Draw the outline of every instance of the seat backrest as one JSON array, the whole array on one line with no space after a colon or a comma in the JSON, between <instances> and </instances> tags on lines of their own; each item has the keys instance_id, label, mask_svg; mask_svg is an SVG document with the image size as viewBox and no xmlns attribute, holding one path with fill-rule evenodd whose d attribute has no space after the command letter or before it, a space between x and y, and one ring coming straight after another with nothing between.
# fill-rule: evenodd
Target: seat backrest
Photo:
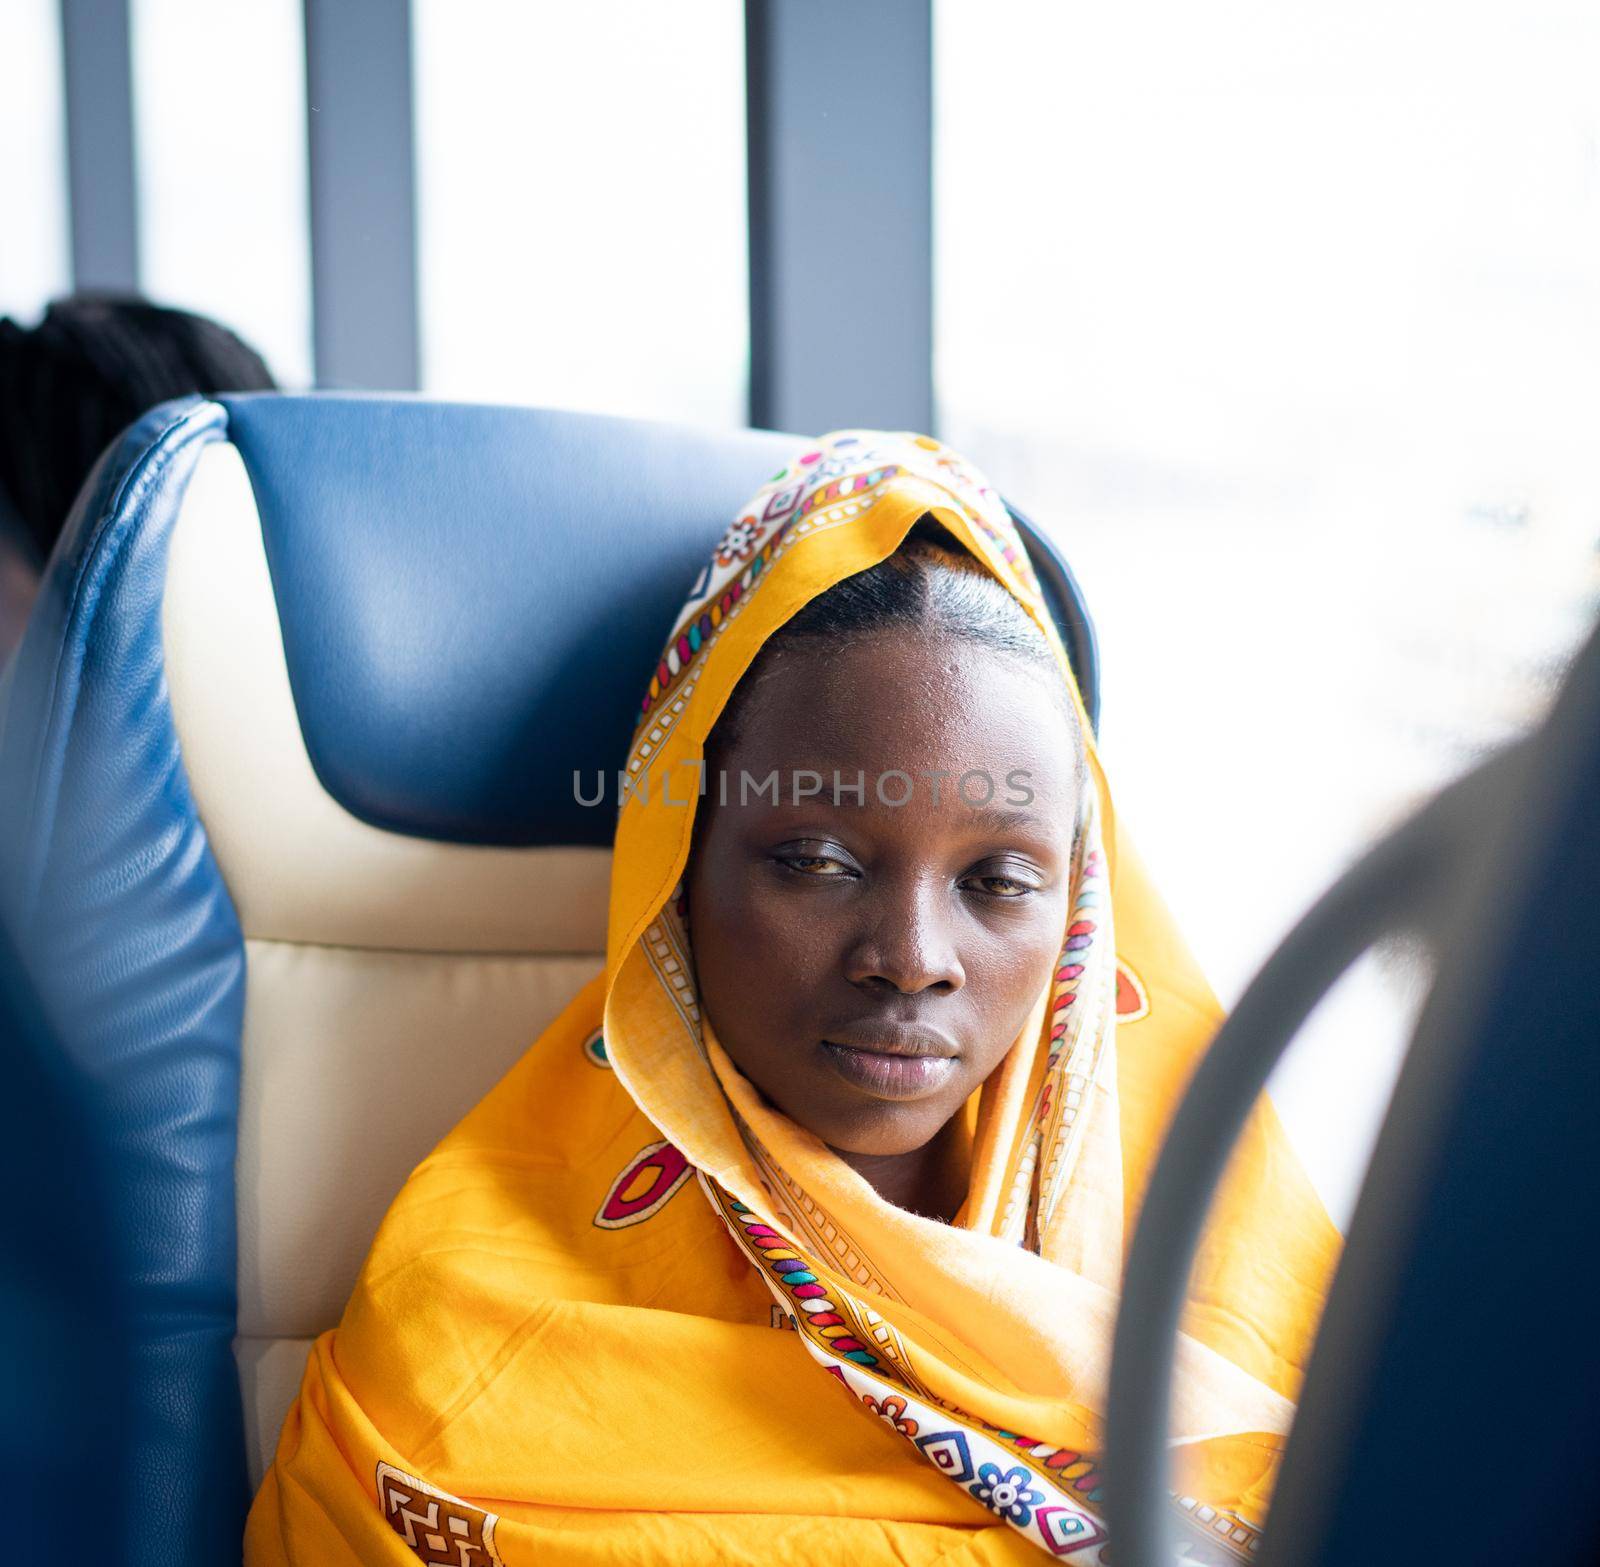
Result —
<instances>
[{"instance_id":1,"label":"seat backrest","mask_svg":"<svg viewBox=\"0 0 1600 1567\"><path fill-rule=\"evenodd\" d=\"M0 1190L8 1195L0 1211L0 1346L0 1467L13 1478L14 1496L6 1518L6 1548L17 1561L41 1560L60 1547L63 1519L71 1519L72 1548L87 1561L115 1561L121 1546L117 1525L131 1498L118 1441L127 1417L127 1286L112 1267L107 1182L98 1167L103 1142L89 1123L5 924L0 920L0 1040L4 1088L0 1095ZM82 1507L87 1479L92 1479L96 1507ZM47 1207L30 1198L39 1190L51 1194Z\"/></svg>"},{"instance_id":2,"label":"seat backrest","mask_svg":"<svg viewBox=\"0 0 1600 1567\"><path fill-rule=\"evenodd\" d=\"M1527 760L1454 860L1449 888L1449 937L1373 1154L1306 1376L1260 1559L1287 1567L1329 1567L1358 1560L1376 1567L1436 1561L1475 1567L1511 1561L1571 1563L1600 1561L1600 1502L1591 1477L1600 1442L1600 1355L1595 1350L1600 1257L1593 1233L1600 1192L1595 1130L1600 1088L1600 629L1575 658L1549 715L1524 745ZM1515 1508L1462 1505L1482 1469Z\"/></svg>"},{"instance_id":3,"label":"seat backrest","mask_svg":"<svg viewBox=\"0 0 1600 1567\"><path fill-rule=\"evenodd\" d=\"M315 394L192 399L152 412L103 458L61 543L12 674L0 749L9 899L76 1082L112 1126L118 1266L134 1285L131 1561L218 1562L237 1554L242 1507L267 1461L314 1336L335 1324L382 1212L410 1169L602 964L613 807L582 805L573 780L619 766L661 641L718 533L754 489L797 450L797 438L757 432L715 434L585 415ZM1070 572L1031 528L1025 535L1093 704L1093 636Z\"/></svg>"}]
</instances>

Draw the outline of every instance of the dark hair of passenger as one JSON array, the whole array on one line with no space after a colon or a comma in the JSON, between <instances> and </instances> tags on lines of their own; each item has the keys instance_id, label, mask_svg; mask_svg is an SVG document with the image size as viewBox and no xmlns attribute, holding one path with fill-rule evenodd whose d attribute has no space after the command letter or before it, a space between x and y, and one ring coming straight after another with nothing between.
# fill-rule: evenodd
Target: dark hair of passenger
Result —
<instances>
[{"instance_id":1,"label":"dark hair of passenger","mask_svg":"<svg viewBox=\"0 0 1600 1567\"><path fill-rule=\"evenodd\" d=\"M38 559L47 558L78 493L98 457L120 432L159 403L188 394L277 389L263 358L233 332L207 317L130 296L80 293L51 303L37 325L28 329L10 318L0 319L0 486Z\"/></svg>"}]
</instances>

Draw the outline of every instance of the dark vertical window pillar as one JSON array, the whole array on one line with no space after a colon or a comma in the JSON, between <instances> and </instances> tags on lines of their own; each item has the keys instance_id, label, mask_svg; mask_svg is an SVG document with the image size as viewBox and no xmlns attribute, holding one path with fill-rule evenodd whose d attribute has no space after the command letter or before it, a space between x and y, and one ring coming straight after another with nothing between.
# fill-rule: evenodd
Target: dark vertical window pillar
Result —
<instances>
[{"instance_id":1,"label":"dark vertical window pillar","mask_svg":"<svg viewBox=\"0 0 1600 1567\"><path fill-rule=\"evenodd\" d=\"M304 0L315 371L318 386L407 391L419 386L419 328L410 0Z\"/></svg>"},{"instance_id":2,"label":"dark vertical window pillar","mask_svg":"<svg viewBox=\"0 0 1600 1567\"><path fill-rule=\"evenodd\" d=\"M747 0L752 424L807 433L853 425L930 430L933 424L932 311L932 0Z\"/></svg>"}]
</instances>

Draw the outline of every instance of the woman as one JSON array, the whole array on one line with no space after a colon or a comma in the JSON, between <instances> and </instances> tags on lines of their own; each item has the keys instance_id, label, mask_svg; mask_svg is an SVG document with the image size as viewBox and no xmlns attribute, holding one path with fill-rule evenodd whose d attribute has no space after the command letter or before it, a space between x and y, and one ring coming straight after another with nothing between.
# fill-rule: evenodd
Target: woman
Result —
<instances>
[{"instance_id":1,"label":"woman","mask_svg":"<svg viewBox=\"0 0 1600 1567\"><path fill-rule=\"evenodd\" d=\"M249 1564L428 1561L468 1564L931 1563L1106 1559L1097 1454L1122 1253L1163 1127L1220 1014L1116 821L1080 697L1019 540L995 492L955 454L924 437L845 431L803 454L763 489L720 542L650 683L627 767L615 846L607 968L412 1176L387 1216L339 1328L318 1341L248 1528ZM1194 1273L1173 1422L1192 1560L1244 1561L1252 1549L1339 1240L1263 1101L1235 1160Z\"/></svg>"}]
</instances>

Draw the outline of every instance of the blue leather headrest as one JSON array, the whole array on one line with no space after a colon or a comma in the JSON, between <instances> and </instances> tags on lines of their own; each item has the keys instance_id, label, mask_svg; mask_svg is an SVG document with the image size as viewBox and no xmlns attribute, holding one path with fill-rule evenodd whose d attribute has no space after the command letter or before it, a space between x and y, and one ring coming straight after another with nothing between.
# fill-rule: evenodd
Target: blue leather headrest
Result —
<instances>
[{"instance_id":1,"label":"blue leather headrest","mask_svg":"<svg viewBox=\"0 0 1600 1567\"><path fill-rule=\"evenodd\" d=\"M325 788L353 814L389 830L448 840L495 844L610 844L613 814L575 800L573 769L588 779L622 764L645 682L687 590L721 531L765 478L793 455L801 438L757 432L717 434L583 414L349 397L249 395L221 399L257 498L297 711L311 760ZM1069 574L1034 537L1032 544L1075 656L1092 658L1092 635Z\"/></svg>"}]
</instances>

